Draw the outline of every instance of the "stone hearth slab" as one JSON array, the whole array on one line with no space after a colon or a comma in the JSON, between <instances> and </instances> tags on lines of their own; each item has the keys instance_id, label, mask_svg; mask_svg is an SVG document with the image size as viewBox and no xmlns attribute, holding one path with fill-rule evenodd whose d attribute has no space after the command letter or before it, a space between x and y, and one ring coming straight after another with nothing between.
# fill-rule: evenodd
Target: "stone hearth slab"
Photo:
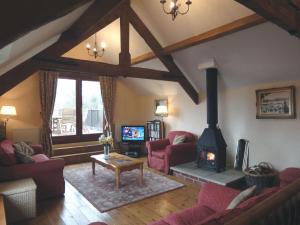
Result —
<instances>
[{"instance_id":1,"label":"stone hearth slab","mask_svg":"<svg viewBox=\"0 0 300 225\"><path fill-rule=\"evenodd\" d=\"M225 186L240 186L240 184L244 179L245 175L242 171L238 171L234 169L227 169L223 172L217 173L214 171L207 170L199 168L198 168L196 163L194 162L189 162L191 163L187 163L171 167L171 169L175 175L178 175L192 180L196 182L210 182Z\"/></svg>"}]
</instances>

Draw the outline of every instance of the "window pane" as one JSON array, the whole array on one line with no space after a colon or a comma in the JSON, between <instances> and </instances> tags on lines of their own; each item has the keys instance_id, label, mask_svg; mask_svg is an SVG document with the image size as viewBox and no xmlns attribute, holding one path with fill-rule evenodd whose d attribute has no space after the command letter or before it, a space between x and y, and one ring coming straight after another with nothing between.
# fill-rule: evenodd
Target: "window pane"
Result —
<instances>
[{"instance_id":1,"label":"window pane","mask_svg":"<svg viewBox=\"0 0 300 225\"><path fill-rule=\"evenodd\" d=\"M95 81L82 81L82 133L85 134L102 133L103 131L103 107L100 88L100 83Z\"/></svg>"},{"instance_id":2,"label":"window pane","mask_svg":"<svg viewBox=\"0 0 300 225\"><path fill-rule=\"evenodd\" d=\"M52 118L52 136L59 136L76 135L76 81L68 79L58 79L57 90L55 104L53 113Z\"/></svg>"}]
</instances>

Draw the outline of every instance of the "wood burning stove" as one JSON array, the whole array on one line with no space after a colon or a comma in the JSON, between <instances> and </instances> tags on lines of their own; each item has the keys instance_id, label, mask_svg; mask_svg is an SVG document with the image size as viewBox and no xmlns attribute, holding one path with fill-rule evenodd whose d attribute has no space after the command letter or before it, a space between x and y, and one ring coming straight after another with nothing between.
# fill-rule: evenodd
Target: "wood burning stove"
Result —
<instances>
[{"instance_id":1,"label":"wood burning stove","mask_svg":"<svg viewBox=\"0 0 300 225\"><path fill-rule=\"evenodd\" d=\"M218 123L218 117L217 84L217 80L218 70L215 68L210 68L206 70L207 99L207 118L208 128L205 128L197 143L197 164L199 168L202 168L214 170L218 172L224 171L226 167L226 151L227 145L222 135L221 131L217 125Z\"/></svg>"}]
</instances>

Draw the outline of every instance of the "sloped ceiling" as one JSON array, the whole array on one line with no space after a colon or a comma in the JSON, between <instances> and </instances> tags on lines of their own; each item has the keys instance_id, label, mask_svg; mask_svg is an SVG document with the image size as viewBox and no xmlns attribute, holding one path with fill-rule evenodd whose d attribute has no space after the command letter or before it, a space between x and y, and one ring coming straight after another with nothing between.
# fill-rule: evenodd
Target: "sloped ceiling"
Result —
<instances>
[{"instance_id":1,"label":"sloped ceiling","mask_svg":"<svg viewBox=\"0 0 300 225\"><path fill-rule=\"evenodd\" d=\"M288 33L272 23L265 23L230 35L225 37L202 44L174 53L173 56L177 63L186 75L192 82L199 92L205 90L205 75L203 70L199 70L198 66L205 65L214 58L220 73L221 84L228 88L246 86L254 84L291 80L298 80L300 73L300 40L294 36L290 36ZM162 93L162 95L174 95L176 86L170 86L170 82L141 80L133 78L127 78L122 80L136 90L135 91L142 95L157 95L157 93ZM146 68L148 64L154 69L158 69L161 67L155 59L141 64Z\"/></svg>"}]
</instances>

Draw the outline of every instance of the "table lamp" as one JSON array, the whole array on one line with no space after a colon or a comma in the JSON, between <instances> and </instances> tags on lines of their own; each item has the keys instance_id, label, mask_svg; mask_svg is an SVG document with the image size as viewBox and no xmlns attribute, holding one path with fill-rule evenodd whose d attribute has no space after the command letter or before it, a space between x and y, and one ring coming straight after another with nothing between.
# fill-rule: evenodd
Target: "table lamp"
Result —
<instances>
[{"instance_id":1,"label":"table lamp","mask_svg":"<svg viewBox=\"0 0 300 225\"><path fill-rule=\"evenodd\" d=\"M168 115L168 109L167 105L158 105L156 109L155 114L161 116L162 118L163 121L163 117L167 117Z\"/></svg>"},{"instance_id":2,"label":"table lamp","mask_svg":"<svg viewBox=\"0 0 300 225\"><path fill-rule=\"evenodd\" d=\"M1 107L0 111L0 115L5 118L4 122L4 126L5 132L4 136L6 136L6 127L8 120L12 117L17 115L16 110L17 109L13 106L7 106L5 105Z\"/></svg>"}]
</instances>

